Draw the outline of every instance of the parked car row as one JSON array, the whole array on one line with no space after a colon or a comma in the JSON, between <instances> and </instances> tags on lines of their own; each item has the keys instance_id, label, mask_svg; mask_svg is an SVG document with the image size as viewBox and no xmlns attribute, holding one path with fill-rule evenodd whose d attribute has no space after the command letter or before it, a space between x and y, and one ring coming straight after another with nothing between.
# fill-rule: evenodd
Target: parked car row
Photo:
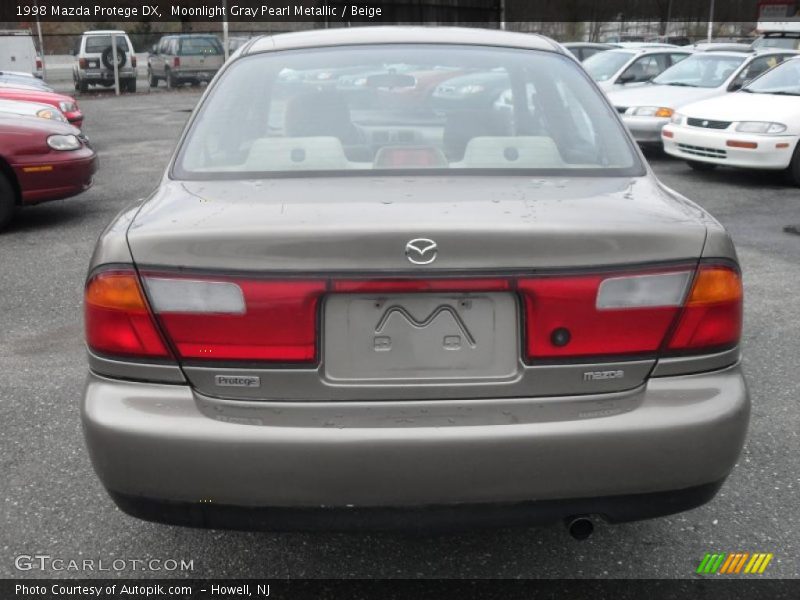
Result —
<instances>
[{"instance_id":1,"label":"parked car row","mask_svg":"<svg viewBox=\"0 0 800 600\"><path fill-rule=\"evenodd\" d=\"M80 130L83 124L83 115L74 97L57 93L33 74L2 71L0 75L0 231L9 224L18 210L26 206L73 196L91 187L97 167L97 157L87 138Z\"/></svg>"},{"instance_id":2,"label":"parked car row","mask_svg":"<svg viewBox=\"0 0 800 600\"><path fill-rule=\"evenodd\" d=\"M765 35L752 45L732 41L694 44L690 47L677 48L651 47L647 45L570 43L564 45L582 62L585 69L607 95L638 143L662 147L668 154L685 160L694 170L707 171L722 165L748 168L786 170L793 181L800 185L800 51L794 49L800 36L790 33Z\"/></svg>"}]
</instances>

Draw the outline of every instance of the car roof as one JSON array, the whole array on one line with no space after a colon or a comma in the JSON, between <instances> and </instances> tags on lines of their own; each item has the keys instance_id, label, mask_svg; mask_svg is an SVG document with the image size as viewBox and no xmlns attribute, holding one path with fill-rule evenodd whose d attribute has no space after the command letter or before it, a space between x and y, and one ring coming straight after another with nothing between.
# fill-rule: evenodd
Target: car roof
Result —
<instances>
[{"instance_id":1,"label":"car roof","mask_svg":"<svg viewBox=\"0 0 800 600\"><path fill-rule=\"evenodd\" d=\"M91 30L87 31L84 31L82 35L86 36L91 35L106 35L114 33L119 34L127 35L124 30Z\"/></svg>"},{"instance_id":2,"label":"car roof","mask_svg":"<svg viewBox=\"0 0 800 600\"><path fill-rule=\"evenodd\" d=\"M243 55L280 50L347 45L378 44L453 44L491 46L543 50L559 53L563 52L557 43L547 37L539 35L490 29L447 27L396 26L377 26L310 30L259 37L243 50Z\"/></svg>"},{"instance_id":3,"label":"car roof","mask_svg":"<svg viewBox=\"0 0 800 600\"><path fill-rule=\"evenodd\" d=\"M568 48L574 48L578 47L589 48L606 48L610 49L620 47L616 44L610 43L588 42L566 42L562 44L562 45Z\"/></svg>"}]
</instances>

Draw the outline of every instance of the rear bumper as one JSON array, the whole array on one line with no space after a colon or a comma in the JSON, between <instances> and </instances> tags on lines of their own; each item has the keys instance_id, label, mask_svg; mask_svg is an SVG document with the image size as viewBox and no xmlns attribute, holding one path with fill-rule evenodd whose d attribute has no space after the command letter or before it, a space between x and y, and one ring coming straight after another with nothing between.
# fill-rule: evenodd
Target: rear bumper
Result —
<instances>
[{"instance_id":1,"label":"rear bumper","mask_svg":"<svg viewBox=\"0 0 800 600\"><path fill-rule=\"evenodd\" d=\"M744 134L731 131L717 131L685 126L669 125L665 129L673 134L672 138L663 137L664 152L676 157L688 160L735 167L779 170L787 168L791 161L794 150L798 142L798 137L789 135L764 135ZM737 148L726 145L729 140L756 143L758 148Z\"/></svg>"},{"instance_id":2,"label":"rear bumper","mask_svg":"<svg viewBox=\"0 0 800 600\"><path fill-rule=\"evenodd\" d=\"M275 531L303 531L326 530L341 531L400 530L423 531L483 527L506 527L548 524L578 516L598 517L612 524L658 517L685 511L705 504L715 496L724 481L720 481L685 489L654 493L587 498L531 501L516 503L439 505L419 507L321 507L317 508L249 507L155 500L110 492L112 499L128 515L149 521L200 528Z\"/></svg>"},{"instance_id":3,"label":"rear bumper","mask_svg":"<svg viewBox=\"0 0 800 600\"><path fill-rule=\"evenodd\" d=\"M114 82L114 74L113 70L99 69L93 70L82 69L78 70L78 79L91 83L108 82ZM136 70L130 66L119 70L118 73L120 79L136 79Z\"/></svg>"},{"instance_id":4,"label":"rear bumper","mask_svg":"<svg viewBox=\"0 0 800 600\"><path fill-rule=\"evenodd\" d=\"M512 408L508 424L461 425L458 415L497 401L487 400L406 403L410 408L451 402L454 417L452 426L425 426L424 418L404 418L400 411L381 426L347 426L345 422L324 423L306 403L236 403L253 408L232 418L218 401L194 396L187 386L126 382L89 375L81 411L85 435L96 473L124 510L144 518L186 524L240 527L279 528L282 519L322 507L343 509L340 514L355 515L354 507L376 513L432 507L436 510L520 514L529 522L555 519L574 514L599 513L617 521L651 517L691 508L710 499L733 467L744 441L749 415L749 397L740 369L736 366L717 372L686 376L656 378L629 394L632 402L609 401L605 410L584 412L577 408L569 419L537 419L535 409L518 423ZM368 403L339 403L343 415L368 409ZM518 399L544 406L569 398ZM308 416L287 420L286 413L297 410ZM225 525L223 514L229 514L232 523Z\"/></svg>"}]
</instances>

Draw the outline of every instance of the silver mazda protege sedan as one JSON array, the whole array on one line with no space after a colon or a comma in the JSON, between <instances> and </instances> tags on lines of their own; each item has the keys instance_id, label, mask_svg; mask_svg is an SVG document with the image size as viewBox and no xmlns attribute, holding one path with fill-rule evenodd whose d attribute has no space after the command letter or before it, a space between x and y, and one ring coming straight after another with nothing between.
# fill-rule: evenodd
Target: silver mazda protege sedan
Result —
<instances>
[{"instance_id":1,"label":"silver mazda protege sedan","mask_svg":"<svg viewBox=\"0 0 800 600\"><path fill-rule=\"evenodd\" d=\"M576 536L586 536L594 518L615 522L654 517L697 507L713 497L737 461L748 425L749 399L739 362L743 288L734 247L722 226L701 208L657 181L605 96L568 52L544 37L484 30L371 27L286 34L250 40L222 69L199 103L157 188L148 198L119 215L98 240L84 292L90 372L81 409L85 435L95 470L117 504L127 513L150 520L194 526L265 529L524 524L568 519Z\"/></svg>"}]
</instances>

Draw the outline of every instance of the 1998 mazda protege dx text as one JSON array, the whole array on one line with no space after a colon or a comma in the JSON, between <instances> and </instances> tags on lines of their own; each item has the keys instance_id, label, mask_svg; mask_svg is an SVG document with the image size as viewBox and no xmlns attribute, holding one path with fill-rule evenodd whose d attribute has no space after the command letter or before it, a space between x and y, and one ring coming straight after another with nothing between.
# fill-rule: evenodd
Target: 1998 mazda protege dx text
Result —
<instances>
[{"instance_id":1,"label":"1998 mazda protege dx text","mask_svg":"<svg viewBox=\"0 0 800 600\"><path fill-rule=\"evenodd\" d=\"M249 41L222 69L195 110L160 185L149 198L119 215L98 240L84 293L90 369L82 410L85 435L96 471L119 507L145 519L196 526L271 529L539 523L568 519L576 536L588 535L594 517L615 522L660 516L710 501L734 466L745 439L750 404L739 361L743 290L734 247L722 226L701 208L658 182L601 91L568 53L545 37L496 31L374 27L285 34ZM483 93L490 82L505 103Z\"/></svg>"}]
</instances>

